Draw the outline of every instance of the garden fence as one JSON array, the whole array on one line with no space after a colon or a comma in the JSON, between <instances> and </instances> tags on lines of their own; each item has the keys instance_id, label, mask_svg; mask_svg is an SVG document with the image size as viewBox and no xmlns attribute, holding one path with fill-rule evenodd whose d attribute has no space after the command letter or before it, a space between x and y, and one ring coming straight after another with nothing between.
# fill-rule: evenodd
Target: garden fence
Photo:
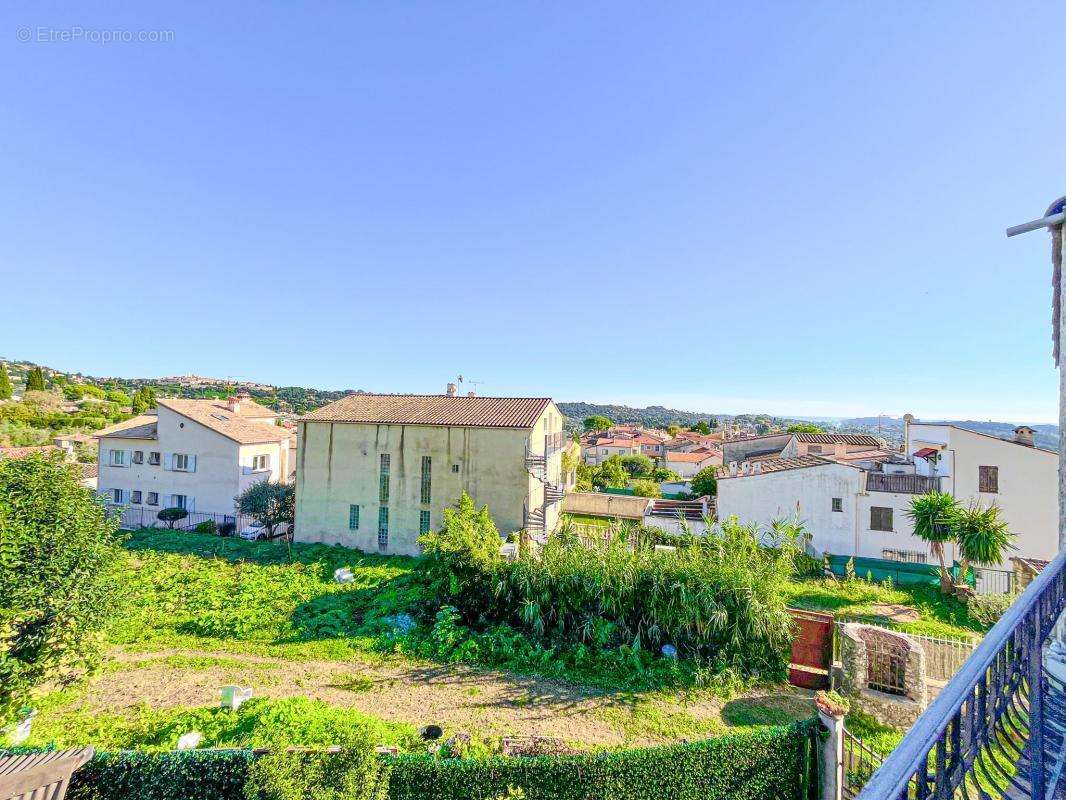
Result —
<instances>
[{"instance_id":1,"label":"garden fence","mask_svg":"<svg viewBox=\"0 0 1066 800\"><path fill-rule=\"evenodd\" d=\"M125 530L136 530L142 528L171 528L175 530L192 531L205 522L215 522L216 529L225 524L233 524L235 534L253 523L253 519L245 515L224 514L208 512L189 512L188 516L171 524L158 519L158 509L126 507L113 509L120 519L119 528Z\"/></svg>"},{"instance_id":2,"label":"garden fence","mask_svg":"<svg viewBox=\"0 0 1066 800\"><path fill-rule=\"evenodd\" d=\"M853 735L845 729L843 737L843 771L842 794L848 800L853 800L883 761L883 756L871 748L861 739Z\"/></svg>"},{"instance_id":3,"label":"garden fence","mask_svg":"<svg viewBox=\"0 0 1066 800\"><path fill-rule=\"evenodd\" d=\"M925 654L926 676L939 681L948 681L957 673L963 664L977 647L979 642L914 634L884 625L875 625L855 619L837 619L837 633L834 660L839 661L840 627L849 622L855 622L872 627L904 634L921 646ZM890 655L886 654L884 661L885 670L889 670L888 663ZM891 681L887 681L888 685L895 686Z\"/></svg>"}]
</instances>

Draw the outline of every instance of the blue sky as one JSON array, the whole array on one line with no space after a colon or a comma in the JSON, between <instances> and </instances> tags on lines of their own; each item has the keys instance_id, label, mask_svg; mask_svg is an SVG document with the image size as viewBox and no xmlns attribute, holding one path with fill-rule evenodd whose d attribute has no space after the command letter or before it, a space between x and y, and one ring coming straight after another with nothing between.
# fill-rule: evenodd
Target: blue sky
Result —
<instances>
[{"instance_id":1,"label":"blue sky","mask_svg":"<svg viewBox=\"0 0 1066 800\"><path fill-rule=\"evenodd\" d=\"M5 4L0 13L0 175L0 354L103 375L207 374L328 388L434 392L458 372L481 381L480 392L721 411L835 415L884 413L1042 421L1057 417L1057 376L1050 359L1049 247L1046 232L1006 240L1004 227L1039 216L1066 188L1058 146L1066 120L1061 94L1061 5L1054 3L765 3L737 4L339 3ZM116 31L172 31L165 42L87 41Z\"/></svg>"}]
</instances>

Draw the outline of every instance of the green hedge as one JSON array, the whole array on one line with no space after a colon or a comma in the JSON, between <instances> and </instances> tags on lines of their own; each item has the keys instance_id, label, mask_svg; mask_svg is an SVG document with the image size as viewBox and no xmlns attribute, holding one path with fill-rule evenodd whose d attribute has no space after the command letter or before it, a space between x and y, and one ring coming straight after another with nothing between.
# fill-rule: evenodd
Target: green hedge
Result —
<instances>
[{"instance_id":1,"label":"green hedge","mask_svg":"<svg viewBox=\"0 0 1066 800\"><path fill-rule=\"evenodd\" d=\"M767 728L678 745L573 756L466 760L444 760L423 756L403 756L392 760L389 800L485 800L506 793L508 786L521 787L529 800L813 800L818 797L818 723L814 720L785 727ZM246 750L99 753L76 774L68 796L73 800L243 800L243 786L253 754Z\"/></svg>"}]
</instances>

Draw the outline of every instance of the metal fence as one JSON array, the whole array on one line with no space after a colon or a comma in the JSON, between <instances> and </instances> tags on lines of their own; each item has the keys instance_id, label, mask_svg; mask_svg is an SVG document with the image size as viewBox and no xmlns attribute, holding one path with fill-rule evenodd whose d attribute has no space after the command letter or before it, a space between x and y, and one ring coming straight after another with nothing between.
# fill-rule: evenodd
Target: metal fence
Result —
<instances>
[{"instance_id":1,"label":"metal fence","mask_svg":"<svg viewBox=\"0 0 1066 800\"><path fill-rule=\"evenodd\" d=\"M876 625L858 620L838 619L836 623L838 625L834 653L834 660L839 660L839 642L840 636L839 627L850 621L880 629L904 634L921 646L925 654L926 677L941 681L948 681L954 676L980 643L966 640L914 634L884 625Z\"/></svg>"},{"instance_id":2,"label":"metal fence","mask_svg":"<svg viewBox=\"0 0 1066 800\"><path fill-rule=\"evenodd\" d=\"M862 788L881 764L883 760L883 756L868 746L859 738L853 735L845 729L843 733L843 771L842 792L844 797L850 800L857 797Z\"/></svg>"},{"instance_id":3,"label":"metal fence","mask_svg":"<svg viewBox=\"0 0 1066 800\"><path fill-rule=\"evenodd\" d=\"M232 525L234 535L254 522L253 518L243 515L231 515L208 512L189 512L188 516L171 524L158 519L159 510L154 508L122 507L112 507L112 512L120 517L119 529L134 530L146 527L192 531L205 522L213 522L217 531L225 525Z\"/></svg>"},{"instance_id":4,"label":"metal fence","mask_svg":"<svg viewBox=\"0 0 1066 800\"><path fill-rule=\"evenodd\" d=\"M974 591L978 594L986 595L1001 594L1013 594L1016 590L1016 577L1014 572L1010 571L973 567L974 579Z\"/></svg>"}]
</instances>

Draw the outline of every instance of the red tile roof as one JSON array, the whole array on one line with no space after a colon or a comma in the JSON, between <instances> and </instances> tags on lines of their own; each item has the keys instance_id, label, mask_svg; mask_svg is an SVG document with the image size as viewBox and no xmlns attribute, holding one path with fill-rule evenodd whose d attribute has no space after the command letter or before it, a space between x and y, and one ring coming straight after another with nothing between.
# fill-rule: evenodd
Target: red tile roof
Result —
<instances>
[{"instance_id":1,"label":"red tile roof","mask_svg":"<svg viewBox=\"0 0 1066 800\"><path fill-rule=\"evenodd\" d=\"M301 421L377 424L400 424L469 427L512 428L532 428L550 402L550 398L520 398L468 396L352 394L301 417Z\"/></svg>"}]
</instances>

